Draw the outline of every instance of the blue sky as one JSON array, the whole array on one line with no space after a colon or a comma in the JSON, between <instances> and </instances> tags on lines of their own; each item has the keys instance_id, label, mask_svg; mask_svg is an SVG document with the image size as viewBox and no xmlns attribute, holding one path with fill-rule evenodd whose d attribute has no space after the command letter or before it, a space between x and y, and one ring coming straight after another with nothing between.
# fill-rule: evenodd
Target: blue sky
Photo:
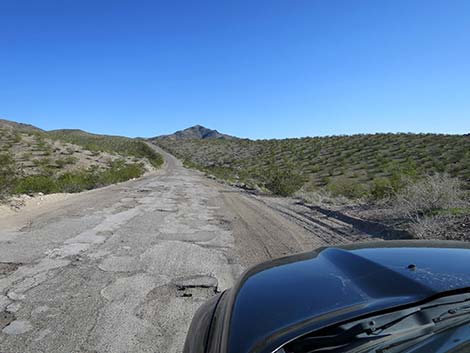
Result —
<instances>
[{"instance_id":1,"label":"blue sky","mask_svg":"<svg viewBox=\"0 0 470 353\"><path fill-rule=\"evenodd\" d=\"M283 0L192 1L48 0L0 0L0 117L30 123L46 129L63 128L80 128L91 132L137 136L153 136L200 124L242 137L273 138L378 132L423 132L470 133L470 1L464 0Z\"/></svg>"}]
</instances>

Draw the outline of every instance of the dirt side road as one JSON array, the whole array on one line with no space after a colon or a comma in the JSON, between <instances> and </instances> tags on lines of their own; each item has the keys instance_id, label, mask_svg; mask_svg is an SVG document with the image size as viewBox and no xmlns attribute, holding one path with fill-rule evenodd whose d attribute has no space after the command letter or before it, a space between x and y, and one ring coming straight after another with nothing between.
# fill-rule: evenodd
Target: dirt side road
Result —
<instances>
[{"instance_id":1,"label":"dirt side road","mask_svg":"<svg viewBox=\"0 0 470 353\"><path fill-rule=\"evenodd\" d=\"M271 207L250 196L206 179L194 171L187 170L172 156L165 154L165 167L157 173L136 180L30 207L14 215L0 215L0 353L52 352L180 352L188 325L195 310L207 297L232 285L237 276L248 266L270 258L310 249L325 243L307 229L289 220Z\"/></svg>"}]
</instances>

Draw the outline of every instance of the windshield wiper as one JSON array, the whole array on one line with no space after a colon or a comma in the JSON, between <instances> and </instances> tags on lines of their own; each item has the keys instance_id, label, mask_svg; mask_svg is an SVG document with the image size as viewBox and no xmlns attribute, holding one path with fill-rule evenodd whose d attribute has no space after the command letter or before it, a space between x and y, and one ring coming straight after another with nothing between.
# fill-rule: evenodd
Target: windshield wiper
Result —
<instances>
[{"instance_id":1,"label":"windshield wiper","mask_svg":"<svg viewBox=\"0 0 470 353\"><path fill-rule=\"evenodd\" d=\"M458 327L470 322L470 310L462 311L451 309L451 313L445 312L446 318L443 319L439 317L433 319L434 324L429 332L421 331L420 330L411 332L405 335L394 337L389 340L379 348L377 346L374 352L381 353L389 353L400 352L404 349L403 346L406 345L410 347L434 335L445 331L455 327ZM369 350L361 350L356 352L366 352ZM400 347L398 351L393 349L399 347ZM451 316L447 316L448 313ZM351 351L352 353L356 351Z\"/></svg>"},{"instance_id":2,"label":"windshield wiper","mask_svg":"<svg viewBox=\"0 0 470 353\"><path fill-rule=\"evenodd\" d=\"M284 347L287 353L311 353L318 352L328 349L328 352L336 353L343 352L366 352L374 347L379 352L384 352L391 347L408 342L415 341L423 337L427 337L435 333L463 323L465 321L470 321L470 303L470 295L466 294L447 298L443 298L419 307L402 310L396 312L373 317L363 320L321 330L295 340Z\"/></svg>"},{"instance_id":3,"label":"windshield wiper","mask_svg":"<svg viewBox=\"0 0 470 353\"><path fill-rule=\"evenodd\" d=\"M450 309L444 312L437 317L432 320L436 323L437 323L450 319L451 319L464 315L470 314L470 305L464 305L462 306Z\"/></svg>"},{"instance_id":4,"label":"windshield wiper","mask_svg":"<svg viewBox=\"0 0 470 353\"><path fill-rule=\"evenodd\" d=\"M424 335L430 333L435 325L431 318L419 309L408 309L386 316L386 318L373 318L355 324L349 327L344 326L340 327L329 335L323 335L307 336L292 342L285 347L287 353L300 353L315 352L329 348L329 352L341 352L343 347L347 347L348 352L357 347L362 347L361 350L367 347L376 345L387 340L398 333L398 331L390 331L394 327L401 324L407 319L414 319L412 324L407 323L406 328L399 331L407 331L407 336Z\"/></svg>"},{"instance_id":5,"label":"windshield wiper","mask_svg":"<svg viewBox=\"0 0 470 353\"><path fill-rule=\"evenodd\" d=\"M286 346L286 350L288 353L307 352L314 352L315 349L329 347L336 347L351 343L351 341L357 339L359 335L364 334L372 335L375 330L375 326L373 322L361 322L345 330L343 330L336 334L319 336L307 336L291 343ZM375 340L382 337L375 336L373 337L361 338L361 342Z\"/></svg>"}]
</instances>

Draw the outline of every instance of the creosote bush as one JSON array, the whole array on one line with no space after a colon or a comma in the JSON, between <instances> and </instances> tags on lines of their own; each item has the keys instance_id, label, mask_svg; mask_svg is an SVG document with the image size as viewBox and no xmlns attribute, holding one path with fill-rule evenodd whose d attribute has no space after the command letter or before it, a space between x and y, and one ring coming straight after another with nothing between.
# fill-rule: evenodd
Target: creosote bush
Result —
<instances>
[{"instance_id":1,"label":"creosote bush","mask_svg":"<svg viewBox=\"0 0 470 353\"><path fill-rule=\"evenodd\" d=\"M124 181L141 176L145 170L142 164L138 163L134 163L130 164L126 163L122 160L118 160L110 163L109 169L100 170L96 168L91 168L83 170L68 172L58 176L48 175L37 175L25 177L17 180L13 190L14 194L29 194L41 192L45 194L61 192L74 193L92 189Z\"/></svg>"},{"instance_id":2,"label":"creosote bush","mask_svg":"<svg viewBox=\"0 0 470 353\"><path fill-rule=\"evenodd\" d=\"M464 216L470 213L468 198L461 181L446 174L434 174L415 180L408 179L404 181L404 186L396 194L393 203L394 213L406 219L409 223L411 233L418 238L434 238L447 239L446 230L451 228L458 221L460 216Z\"/></svg>"},{"instance_id":3,"label":"creosote bush","mask_svg":"<svg viewBox=\"0 0 470 353\"><path fill-rule=\"evenodd\" d=\"M10 154L6 153L2 153L4 154L0 154L0 200L4 199L4 198L10 194L16 180L16 175L17 171L15 162Z\"/></svg>"},{"instance_id":4,"label":"creosote bush","mask_svg":"<svg viewBox=\"0 0 470 353\"><path fill-rule=\"evenodd\" d=\"M289 196L293 194L300 189L303 185L305 180L299 173L289 170L272 170L268 175L265 185L273 194L281 196Z\"/></svg>"},{"instance_id":5,"label":"creosote bush","mask_svg":"<svg viewBox=\"0 0 470 353\"><path fill-rule=\"evenodd\" d=\"M125 137L119 136L97 135L75 130L58 130L54 131L48 132L48 137L58 140L78 145L88 150L96 152L100 151L142 158L147 158L154 167L160 167L163 163L163 157L143 141L138 139L133 139Z\"/></svg>"},{"instance_id":6,"label":"creosote bush","mask_svg":"<svg viewBox=\"0 0 470 353\"><path fill-rule=\"evenodd\" d=\"M239 180L260 186L266 183L266 171L273 168L282 170L293 168L318 188L328 188L328 183L334 193L349 195L353 198L365 196L373 200L390 199L402 188L405 180L411 179L416 180L429 173L445 172L454 177L463 180L470 180L470 135L419 134L368 134L366 135L313 137L276 140L216 139L196 140L155 139L153 142L180 158L191 162L191 166L223 179L231 181L239 176ZM467 181L465 187L470 190L470 185Z\"/></svg>"},{"instance_id":7,"label":"creosote bush","mask_svg":"<svg viewBox=\"0 0 470 353\"><path fill-rule=\"evenodd\" d=\"M416 238L421 239L426 239L445 238L446 232L452 226L454 222L454 216L446 215L437 215L433 216L425 216L413 221L410 225L410 231Z\"/></svg>"},{"instance_id":8,"label":"creosote bush","mask_svg":"<svg viewBox=\"0 0 470 353\"><path fill-rule=\"evenodd\" d=\"M440 211L462 206L465 196L461 181L446 174L435 174L429 175L415 181L411 180L406 181L404 186L396 195L394 205L397 211L412 220L418 221L424 216L434 215Z\"/></svg>"},{"instance_id":9,"label":"creosote bush","mask_svg":"<svg viewBox=\"0 0 470 353\"><path fill-rule=\"evenodd\" d=\"M338 177L329 181L327 186L327 190L334 196L344 196L352 199L359 198L366 195L367 191L367 188L359 182L343 177Z\"/></svg>"},{"instance_id":10,"label":"creosote bush","mask_svg":"<svg viewBox=\"0 0 470 353\"><path fill-rule=\"evenodd\" d=\"M390 179L389 178L385 178L381 177L383 178L377 178L373 179L372 184L370 191L370 196L375 200L379 200L389 198L393 196L395 191L394 187Z\"/></svg>"},{"instance_id":11,"label":"creosote bush","mask_svg":"<svg viewBox=\"0 0 470 353\"><path fill-rule=\"evenodd\" d=\"M42 192L43 194L55 193L60 191L56 180L52 176L46 175L34 175L18 179L16 185L14 186L13 193L18 194L30 194Z\"/></svg>"}]
</instances>

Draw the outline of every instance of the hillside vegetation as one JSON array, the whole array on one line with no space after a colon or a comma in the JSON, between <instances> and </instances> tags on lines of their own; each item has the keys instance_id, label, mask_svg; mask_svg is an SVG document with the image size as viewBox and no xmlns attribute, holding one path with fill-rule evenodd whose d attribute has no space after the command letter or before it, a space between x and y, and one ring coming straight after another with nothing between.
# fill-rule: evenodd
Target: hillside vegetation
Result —
<instances>
[{"instance_id":1,"label":"hillside vegetation","mask_svg":"<svg viewBox=\"0 0 470 353\"><path fill-rule=\"evenodd\" d=\"M268 189L279 194L288 194L302 187L310 189L325 189L336 195L351 197L372 196L378 198L385 197L398 188L403 177L417 177L438 172L446 173L463 181L466 188L470 179L470 135L414 134L375 134L371 135L338 136L273 140L263 140L189 139L185 140L161 139L152 141L185 161L186 165L197 168L222 179ZM287 191L279 190L283 183L295 183L294 187Z\"/></svg>"},{"instance_id":2,"label":"hillside vegetation","mask_svg":"<svg viewBox=\"0 0 470 353\"><path fill-rule=\"evenodd\" d=\"M12 195L19 194L66 192L77 192L91 189L127 180L141 176L145 171L161 165L163 161L162 157L143 141L124 137L114 136L96 135L77 130L66 130L47 132L33 126L4 120L0 120L0 199L4 199Z\"/></svg>"},{"instance_id":3,"label":"hillside vegetation","mask_svg":"<svg viewBox=\"0 0 470 353\"><path fill-rule=\"evenodd\" d=\"M97 151L120 154L127 156L132 156L140 158L146 158L153 166L158 167L163 163L163 159L161 155L156 152L143 141L138 139L134 139L126 137L120 136L100 135L88 133L80 130L54 130L47 133L50 138L78 145L90 151Z\"/></svg>"},{"instance_id":4,"label":"hillside vegetation","mask_svg":"<svg viewBox=\"0 0 470 353\"><path fill-rule=\"evenodd\" d=\"M160 138L152 141L183 160L186 166L199 169L207 174L243 188L252 188L282 196L295 195L299 203L307 203L313 207L369 221L381 223L393 228L405 230L416 238L470 240L470 135L410 134L376 134L369 135L340 136L276 140L206 139L191 139L179 140Z\"/></svg>"}]
</instances>

